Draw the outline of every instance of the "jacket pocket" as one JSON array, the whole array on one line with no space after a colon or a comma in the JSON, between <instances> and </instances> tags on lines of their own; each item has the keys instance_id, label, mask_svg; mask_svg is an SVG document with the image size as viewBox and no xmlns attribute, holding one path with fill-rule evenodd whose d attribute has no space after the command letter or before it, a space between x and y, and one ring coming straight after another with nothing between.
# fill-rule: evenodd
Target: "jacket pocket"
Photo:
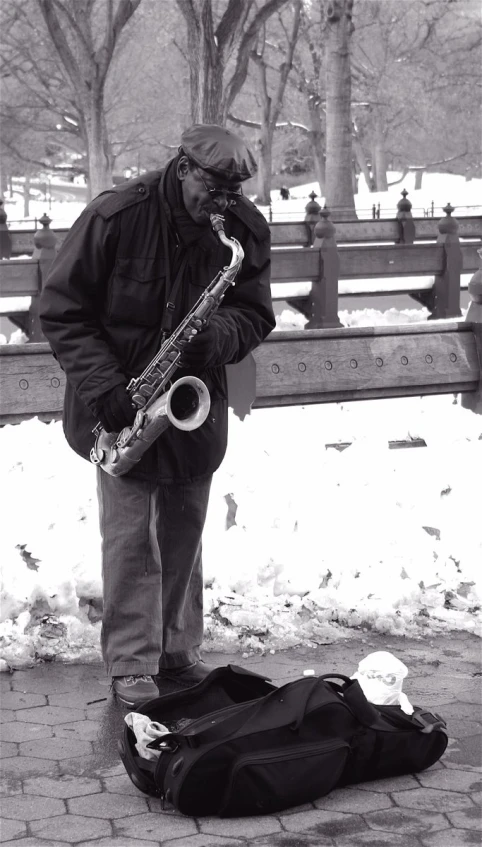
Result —
<instances>
[{"instance_id":1,"label":"jacket pocket","mask_svg":"<svg viewBox=\"0 0 482 847\"><path fill-rule=\"evenodd\" d=\"M266 750L239 756L232 765L225 793L219 814L224 817L244 815L270 814L294 806L313 801L325 795L335 787L344 768L349 750L349 744L339 740L328 740L319 743L301 744L294 747Z\"/></svg>"},{"instance_id":2,"label":"jacket pocket","mask_svg":"<svg viewBox=\"0 0 482 847\"><path fill-rule=\"evenodd\" d=\"M108 316L111 320L123 323L150 326L155 326L161 321L164 304L166 278L165 259L147 259L134 257L118 258L109 284L108 307Z\"/></svg>"}]
</instances>

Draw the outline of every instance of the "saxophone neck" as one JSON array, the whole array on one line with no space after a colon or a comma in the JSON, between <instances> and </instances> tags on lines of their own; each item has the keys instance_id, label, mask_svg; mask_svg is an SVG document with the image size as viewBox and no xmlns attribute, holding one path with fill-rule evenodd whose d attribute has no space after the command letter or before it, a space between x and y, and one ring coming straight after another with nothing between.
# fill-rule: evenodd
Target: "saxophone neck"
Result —
<instances>
[{"instance_id":1,"label":"saxophone neck","mask_svg":"<svg viewBox=\"0 0 482 847\"><path fill-rule=\"evenodd\" d=\"M212 227L221 242L232 251L232 258L228 270L238 272L241 266L242 261L244 257L244 251L238 240L234 238L228 238L224 230L224 216L217 214L212 214L210 217Z\"/></svg>"}]
</instances>

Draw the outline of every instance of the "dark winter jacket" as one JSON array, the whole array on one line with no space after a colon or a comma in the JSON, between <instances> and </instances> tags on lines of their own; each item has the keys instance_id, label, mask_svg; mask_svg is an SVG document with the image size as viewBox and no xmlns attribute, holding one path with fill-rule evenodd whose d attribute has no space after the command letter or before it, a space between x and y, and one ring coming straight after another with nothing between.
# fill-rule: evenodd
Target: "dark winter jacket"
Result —
<instances>
[{"instance_id":1,"label":"dark winter jacket","mask_svg":"<svg viewBox=\"0 0 482 847\"><path fill-rule=\"evenodd\" d=\"M166 251L161 234L162 215L167 215L158 191L162 173L157 170L102 194L89 204L71 228L51 268L40 301L41 327L66 375L63 427L69 445L86 459L95 440L92 434L104 396L116 385L142 373L161 345L161 321L165 306ZM211 396L211 411L205 423L195 431L184 432L170 426L144 455L130 475L161 481L186 481L210 475L222 462L227 444L227 390L224 364L239 362L267 336L275 324L270 293L270 232L265 220L250 201L242 197L225 214L225 230L228 237L235 236L243 246L245 256L235 286L230 287L217 314L223 320L219 357L221 365L197 374L206 384ZM231 251L215 239L202 240L187 249L188 259L173 318L173 330L221 268L231 262Z\"/></svg>"}]
</instances>

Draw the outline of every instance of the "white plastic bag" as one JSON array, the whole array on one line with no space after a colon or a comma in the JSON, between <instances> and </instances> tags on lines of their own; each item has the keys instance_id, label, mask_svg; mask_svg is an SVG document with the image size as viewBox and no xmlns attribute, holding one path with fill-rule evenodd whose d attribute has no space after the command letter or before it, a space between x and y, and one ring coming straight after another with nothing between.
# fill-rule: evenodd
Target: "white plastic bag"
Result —
<instances>
[{"instance_id":1,"label":"white plastic bag","mask_svg":"<svg viewBox=\"0 0 482 847\"><path fill-rule=\"evenodd\" d=\"M136 742L135 746L138 752L142 757L152 761L157 760L162 751L148 748L148 744L154 740L163 736L170 732L163 724L152 721L146 716L135 712L129 712L124 718L126 724L133 731L136 738Z\"/></svg>"},{"instance_id":2,"label":"white plastic bag","mask_svg":"<svg viewBox=\"0 0 482 847\"><path fill-rule=\"evenodd\" d=\"M388 651L378 651L370 654L360 661L357 671L352 675L351 679L357 679L365 695L370 702L377 705L398 705L407 714L412 714L414 710L407 697L402 691L403 679L408 675L408 669L401 661Z\"/></svg>"}]
</instances>

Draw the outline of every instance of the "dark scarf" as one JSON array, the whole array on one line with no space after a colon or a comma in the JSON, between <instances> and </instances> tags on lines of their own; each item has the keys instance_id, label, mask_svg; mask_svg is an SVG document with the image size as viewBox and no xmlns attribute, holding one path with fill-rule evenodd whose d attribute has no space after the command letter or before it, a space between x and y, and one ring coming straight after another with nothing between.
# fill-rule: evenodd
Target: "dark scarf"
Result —
<instances>
[{"instance_id":1,"label":"dark scarf","mask_svg":"<svg viewBox=\"0 0 482 847\"><path fill-rule=\"evenodd\" d=\"M177 178L177 166L180 158L180 154L168 163L161 185L161 190L168 205L169 209L170 224L175 230L183 247L188 249L196 245L206 250L210 250L217 245L215 236L209 224L197 224L187 212L183 202L181 181ZM192 263L191 255L188 260Z\"/></svg>"}]
</instances>

